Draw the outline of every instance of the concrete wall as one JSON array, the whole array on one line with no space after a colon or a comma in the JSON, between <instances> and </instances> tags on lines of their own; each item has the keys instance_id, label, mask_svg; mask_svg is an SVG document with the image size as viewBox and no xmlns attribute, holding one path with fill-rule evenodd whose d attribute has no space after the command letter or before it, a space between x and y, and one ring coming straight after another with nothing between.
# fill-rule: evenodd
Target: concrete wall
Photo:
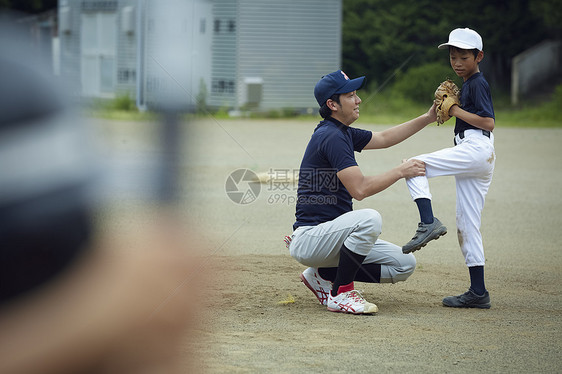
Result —
<instances>
[{"instance_id":1,"label":"concrete wall","mask_svg":"<svg viewBox=\"0 0 562 374\"><path fill-rule=\"evenodd\" d=\"M517 104L520 98L524 97L534 88L554 77L562 72L561 61L562 63L562 42L558 41L545 41L533 47L514 57L512 63L512 85L511 94L512 104Z\"/></svg>"}]
</instances>

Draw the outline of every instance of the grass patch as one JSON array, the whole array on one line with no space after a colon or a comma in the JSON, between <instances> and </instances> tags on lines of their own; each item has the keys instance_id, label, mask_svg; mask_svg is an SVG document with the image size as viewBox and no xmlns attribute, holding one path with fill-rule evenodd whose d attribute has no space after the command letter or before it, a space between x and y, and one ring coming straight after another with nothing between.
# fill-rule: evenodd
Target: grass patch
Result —
<instances>
[{"instance_id":1,"label":"grass patch","mask_svg":"<svg viewBox=\"0 0 562 374\"><path fill-rule=\"evenodd\" d=\"M562 113L559 111L562 106L562 85L558 85L550 98L541 97L526 101L514 108L505 104L500 106L496 113L496 121L499 126L522 127L548 127L546 128L562 127ZM499 102L505 103L505 100Z\"/></svg>"},{"instance_id":2,"label":"grass patch","mask_svg":"<svg viewBox=\"0 0 562 374\"><path fill-rule=\"evenodd\" d=\"M85 111L86 115L98 118L113 120L128 121L148 121L153 120L158 117L155 113L149 112L141 112L137 110L133 111L114 110L100 109L90 109Z\"/></svg>"},{"instance_id":3,"label":"grass patch","mask_svg":"<svg viewBox=\"0 0 562 374\"><path fill-rule=\"evenodd\" d=\"M363 101L360 107L360 120L364 123L389 124L397 124L402 123L425 113L430 108L431 104L423 105L412 100L401 97L388 97L381 93L369 94L364 93L361 97Z\"/></svg>"},{"instance_id":4,"label":"grass patch","mask_svg":"<svg viewBox=\"0 0 562 374\"><path fill-rule=\"evenodd\" d=\"M136 106L135 100L127 93L115 96L112 100L94 99L85 103L84 111L86 115L98 118L127 121L147 121L152 120L156 117L154 113L139 111Z\"/></svg>"},{"instance_id":5,"label":"grass patch","mask_svg":"<svg viewBox=\"0 0 562 374\"><path fill-rule=\"evenodd\" d=\"M516 107L511 106L508 96L498 95L498 100L494 99L495 106L496 126L503 127L536 127L553 128L562 127L562 114L560 110L562 106L562 85L560 85L549 99L549 101L541 102L530 100ZM363 93L362 98L360 122L365 123L388 124L399 124L425 113L429 108L430 103L424 105L408 99L397 97L389 97L382 93L371 95ZM454 118L447 123L454 124Z\"/></svg>"},{"instance_id":6,"label":"grass patch","mask_svg":"<svg viewBox=\"0 0 562 374\"><path fill-rule=\"evenodd\" d=\"M541 102L529 100L516 107L511 106L508 95L494 95L494 102L497 127L527 127L558 128L562 127L562 114L559 110L562 106L562 85L559 85L549 99ZM429 109L431 103L424 104L402 97L379 92L371 94L363 90L360 94L363 101L360 107L361 112L360 123L391 125L403 123L424 113ZM118 97L111 101L93 103L86 110L86 115L107 119L129 121L148 121L157 119L157 114L152 112L141 112L136 109L132 100L127 97ZM316 110L311 114L299 114L288 107L277 111L271 111L264 113L253 113L246 119L251 120L269 119L294 120L306 122L317 122L321 120ZM213 118L223 120L230 119L227 108L221 108L216 111L202 115L198 114L195 118ZM454 124L454 120L450 120L446 124Z\"/></svg>"},{"instance_id":7,"label":"grass patch","mask_svg":"<svg viewBox=\"0 0 562 374\"><path fill-rule=\"evenodd\" d=\"M516 110L504 110L496 111L496 126L505 127L530 127L553 128L558 128L562 127L562 117L558 114L554 115L548 112L549 108L545 108L539 107Z\"/></svg>"}]
</instances>

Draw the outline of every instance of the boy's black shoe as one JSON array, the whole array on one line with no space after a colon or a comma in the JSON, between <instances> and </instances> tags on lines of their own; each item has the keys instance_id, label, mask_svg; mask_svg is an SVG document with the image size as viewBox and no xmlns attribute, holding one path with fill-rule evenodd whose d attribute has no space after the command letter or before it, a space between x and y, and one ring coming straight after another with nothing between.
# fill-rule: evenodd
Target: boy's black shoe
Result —
<instances>
[{"instance_id":1,"label":"boy's black shoe","mask_svg":"<svg viewBox=\"0 0 562 374\"><path fill-rule=\"evenodd\" d=\"M480 296L476 294L470 289L463 294L457 296L453 296L445 297L442 302L444 306L450 307L465 308L477 308L488 309L491 307L490 298L487 290L483 295Z\"/></svg>"},{"instance_id":2,"label":"boy's black shoe","mask_svg":"<svg viewBox=\"0 0 562 374\"><path fill-rule=\"evenodd\" d=\"M429 241L437 239L447 233L447 228L434 216L434 222L430 224L426 224L422 222L418 223L418 228L413 238L405 245L402 248L403 253L407 254L418 250L425 246Z\"/></svg>"}]
</instances>

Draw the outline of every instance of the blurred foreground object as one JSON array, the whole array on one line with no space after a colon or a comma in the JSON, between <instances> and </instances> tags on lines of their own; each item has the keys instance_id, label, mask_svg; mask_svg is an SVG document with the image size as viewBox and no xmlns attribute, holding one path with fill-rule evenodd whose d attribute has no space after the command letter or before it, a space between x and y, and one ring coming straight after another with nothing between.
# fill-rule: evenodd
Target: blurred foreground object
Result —
<instances>
[{"instance_id":1,"label":"blurred foreground object","mask_svg":"<svg viewBox=\"0 0 562 374\"><path fill-rule=\"evenodd\" d=\"M189 342L190 330L194 325L199 301L197 280L201 280L200 269L197 262L188 253L193 253L193 241L182 231L175 218L163 213L154 215L153 224L139 226L127 233L117 230L97 241L90 254L73 266L70 271L47 286L41 292L0 309L0 373L17 373L182 373L189 372L189 352L182 351L185 343ZM184 245L191 242L189 252Z\"/></svg>"},{"instance_id":2,"label":"blurred foreground object","mask_svg":"<svg viewBox=\"0 0 562 374\"><path fill-rule=\"evenodd\" d=\"M0 32L0 133L0 304L35 289L61 272L86 248L91 236L91 189L96 171L84 125L71 117L62 95L50 76L40 66L16 29L8 29L3 23Z\"/></svg>"},{"instance_id":3,"label":"blurred foreground object","mask_svg":"<svg viewBox=\"0 0 562 374\"><path fill-rule=\"evenodd\" d=\"M94 224L94 207L102 202L94 198L99 169L89 143L88 133L78 118L69 116L67 104L56 86L35 62L16 30L7 30L5 24L0 24L0 195L0 373L189 373L181 346L189 337L189 327L193 325L197 309L198 280L202 281L193 236L186 233L175 213L169 207L150 210L150 219L124 230L117 224L100 236Z\"/></svg>"}]
</instances>

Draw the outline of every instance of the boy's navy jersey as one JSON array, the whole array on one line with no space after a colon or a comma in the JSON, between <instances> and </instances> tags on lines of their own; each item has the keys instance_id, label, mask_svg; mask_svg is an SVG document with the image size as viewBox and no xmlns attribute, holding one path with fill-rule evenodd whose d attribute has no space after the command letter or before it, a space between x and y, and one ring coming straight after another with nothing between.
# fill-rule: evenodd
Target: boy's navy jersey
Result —
<instances>
[{"instance_id":1,"label":"boy's navy jersey","mask_svg":"<svg viewBox=\"0 0 562 374\"><path fill-rule=\"evenodd\" d=\"M347 126L331 117L324 120L317 125L305 151L299 172L296 212L296 221L292 228L295 229L300 226L315 226L321 223L333 220L343 214L352 211L352 197L336 175L337 172L352 166L358 166L353 152L360 152L371 140L372 132Z\"/></svg>"},{"instance_id":2,"label":"boy's navy jersey","mask_svg":"<svg viewBox=\"0 0 562 374\"><path fill-rule=\"evenodd\" d=\"M481 72L478 72L473 75L462 85L460 103L461 101L461 108L468 112L484 117L488 117L495 118L493 107L491 94L489 85ZM471 125L459 118L456 118L456 123L454 131L457 134L468 129L479 129L476 127Z\"/></svg>"}]
</instances>

